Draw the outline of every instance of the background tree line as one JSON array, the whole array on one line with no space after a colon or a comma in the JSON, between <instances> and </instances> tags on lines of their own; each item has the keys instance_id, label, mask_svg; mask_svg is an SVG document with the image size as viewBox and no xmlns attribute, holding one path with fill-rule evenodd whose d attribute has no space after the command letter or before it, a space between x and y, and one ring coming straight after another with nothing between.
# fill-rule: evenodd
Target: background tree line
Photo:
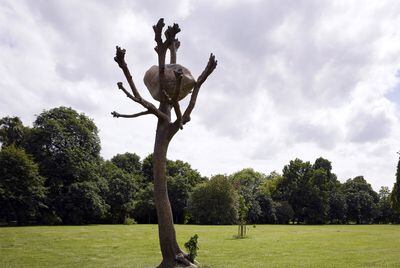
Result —
<instances>
[{"instance_id":1,"label":"background tree line","mask_svg":"<svg viewBox=\"0 0 400 268\"><path fill-rule=\"evenodd\" d=\"M0 120L0 221L2 225L119 223L133 222L144 223L153 223L157 221L153 197L152 154L141 160L139 156L133 153L118 154L110 160L104 160L100 155L100 141L97 128L92 120L70 108L60 107L43 112L37 116L32 127L24 126L19 117L5 117ZM274 172L268 175L257 172L252 169L245 169L230 175L218 175L208 178L202 176L187 163L179 160L167 162L168 187L175 223L216 224L236 224L239 218L252 224L273 223L285 224L290 223L313 224L338 223L400 223L400 189L400 160L397 168L396 179L392 194L388 187L382 187L377 194L363 177L359 176L341 183L332 171L331 161L319 157L313 164L296 159L284 166L281 174Z\"/></svg>"}]
</instances>

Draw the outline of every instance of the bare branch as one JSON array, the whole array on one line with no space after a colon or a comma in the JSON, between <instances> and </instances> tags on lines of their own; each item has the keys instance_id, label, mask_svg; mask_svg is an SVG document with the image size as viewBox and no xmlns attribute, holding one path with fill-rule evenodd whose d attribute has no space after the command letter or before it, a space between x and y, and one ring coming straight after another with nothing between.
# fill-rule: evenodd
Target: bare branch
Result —
<instances>
[{"instance_id":1,"label":"bare branch","mask_svg":"<svg viewBox=\"0 0 400 268\"><path fill-rule=\"evenodd\" d=\"M152 26L155 34L155 40L157 44L155 50L158 55L159 77L159 92L161 92L163 97L160 102L165 102L165 101L169 102L169 99L163 90L164 90L165 80L165 62L166 52L175 41L175 37L178 32L180 32L179 24L173 24L173 26L168 26L167 30L165 30L164 34L166 39L163 43L162 39L162 35L161 37L162 30L165 25L163 19L161 18L156 25ZM174 57L176 62L176 50L172 49L175 52L171 52L171 57Z\"/></svg>"},{"instance_id":2,"label":"bare branch","mask_svg":"<svg viewBox=\"0 0 400 268\"><path fill-rule=\"evenodd\" d=\"M163 18L160 18L156 25L153 26L153 29L155 33L155 40L157 44L156 48L155 49L158 53L158 49L160 49L163 43L162 38L162 30L165 25L164 20Z\"/></svg>"},{"instance_id":3,"label":"bare branch","mask_svg":"<svg viewBox=\"0 0 400 268\"><path fill-rule=\"evenodd\" d=\"M172 45L171 44L175 41L175 38L176 34L180 32L181 30L178 24L174 23L172 27L170 26L168 26L167 30L165 32L166 41L164 43L165 47L168 48Z\"/></svg>"},{"instance_id":4,"label":"bare branch","mask_svg":"<svg viewBox=\"0 0 400 268\"><path fill-rule=\"evenodd\" d=\"M133 118L138 117L143 115L152 114L150 111L145 111L138 113L130 115L122 114L121 114L117 112L114 111L110 114L114 115L112 116L117 118L121 117L126 118Z\"/></svg>"},{"instance_id":5,"label":"bare branch","mask_svg":"<svg viewBox=\"0 0 400 268\"><path fill-rule=\"evenodd\" d=\"M180 46L180 41L177 39L175 39L172 43L169 48L170 52L170 64L176 64L177 59L177 55L176 53L178 49Z\"/></svg>"},{"instance_id":6,"label":"bare branch","mask_svg":"<svg viewBox=\"0 0 400 268\"><path fill-rule=\"evenodd\" d=\"M215 69L217 65L217 61L215 59L215 54L214 56L211 52L208 63L206 67L202 73L198 78L196 83L200 85L199 86L200 88L202 84L214 70Z\"/></svg>"},{"instance_id":7,"label":"bare branch","mask_svg":"<svg viewBox=\"0 0 400 268\"><path fill-rule=\"evenodd\" d=\"M114 58L114 59L118 64L121 69L122 69L125 76L132 91L133 95L137 98L141 98L141 97L134 83L131 75L127 65L124 57L125 57L126 50L125 49L121 49L121 47L117 46L116 49L116 55Z\"/></svg>"},{"instance_id":8,"label":"bare branch","mask_svg":"<svg viewBox=\"0 0 400 268\"><path fill-rule=\"evenodd\" d=\"M114 59L118 64L120 68L123 68L126 64L124 59L126 51L125 49L121 49L121 47L117 46L116 47L116 57L115 55Z\"/></svg>"},{"instance_id":9,"label":"bare branch","mask_svg":"<svg viewBox=\"0 0 400 268\"><path fill-rule=\"evenodd\" d=\"M166 39L163 43L162 38L162 32L164 25L165 27L164 19L160 18L156 25L152 26L155 34L155 38L154 40L156 41L157 45L155 49L158 52L162 51L160 50L164 50L166 51L175 40L175 35L181 31L178 24L174 23L173 26L168 26L167 30L164 33Z\"/></svg>"},{"instance_id":10,"label":"bare branch","mask_svg":"<svg viewBox=\"0 0 400 268\"><path fill-rule=\"evenodd\" d=\"M135 97L125 89L122 82L118 82L117 84L118 88L122 90L126 95L129 98L136 102L140 102L140 100L139 99Z\"/></svg>"},{"instance_id":11,"label":"bare branch","mask_svg":"<svg viewBox=\"0 0 400 268\"><path fill-rule=\"evenodd\" d=\"M126 51L125 49L121 49L121 47L117 46L116 49L116 55L114 59L118 64L121 69L122 69L126 79L132 91L133 95L128 92L123 86L122 81L117 84L119 89L121 89L129 98L138 103L139 103L152 113L158 117L158 118L166 120L169 122L170 120L169 116L164 113L160 111L151 103L142 98L137 89L134 83L126 62L125 59L125 55ZM159 23L162 20L160 19Z\"/></svg>"},{"instance_id":12,"label":"bare branch","mask_svg":"<svg viewBox=\"0 0 400 268\"><path fill-rule=\"evenodd\" d=\"M141 98L138 98L129 93L124 87L122 82L118 82L117 84L119 89L121 89L127 96L127 97L140 104L144 107L151 113L157 116L158 118L166 120L168 122L170 121L170 117L156 108L153 104L140 97Z\"/></svg>"},{"instance_id":13,"label":"bare branch","mask_svg":"<svg viewBox=\"0 0 400 268\"><path fill-rule=\"evenodd\" d=\"M190 117L191 113L195 106L198 94L201 87L201 86L212 72L213 72L217 65L217 60L216 62L215 57L211 52L208 63L201 75L198 78L194 87L189 104L185 111L183 115L182 123L183 125L190 121Z\"/></svg>"}]
</instances>

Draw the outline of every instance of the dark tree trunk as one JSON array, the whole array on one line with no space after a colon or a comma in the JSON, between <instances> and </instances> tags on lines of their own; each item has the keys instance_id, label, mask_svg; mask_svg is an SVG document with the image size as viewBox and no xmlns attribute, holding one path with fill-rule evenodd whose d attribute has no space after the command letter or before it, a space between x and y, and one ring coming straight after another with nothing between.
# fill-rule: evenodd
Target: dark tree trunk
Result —
<instances>
[{"instance_id":1,"label":"dark tree trunk","mask_svg":"<svg viewBox=\"0 0 400 268\"><path fill-rule=\"evenodd\" d=\"M159 267L173 267L177 265L175 260L177 255L182 252L177 243L172 212L167 189L166 166L167 152L170 141L178 129L175 129L173 125L164 120L160 119L159 118L157 126L153 157L154 190L155 205L156 207L158 220L159 238L160 246L163 258L163 261ZM171 106L165 103L160 105L160 110L169 115L170 114Z\"/></svg>"}]
</instances>

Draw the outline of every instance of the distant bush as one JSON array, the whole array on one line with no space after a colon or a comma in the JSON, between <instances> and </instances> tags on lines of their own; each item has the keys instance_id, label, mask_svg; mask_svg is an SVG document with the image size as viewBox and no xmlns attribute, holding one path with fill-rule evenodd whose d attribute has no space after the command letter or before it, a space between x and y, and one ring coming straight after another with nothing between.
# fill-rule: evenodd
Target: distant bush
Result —
<instances>
[{"instance_id":1,"label":"distant bush","mask_svg":"<svg viewBox=\"0 0 400 268\"><path fill-rule=\"evenodd\" d=\"M137 224L137 221L136 223L135 219L127 217L126 219L125 217L124 224L126 225L130 225Z\"/></svg>"}]
</instances>

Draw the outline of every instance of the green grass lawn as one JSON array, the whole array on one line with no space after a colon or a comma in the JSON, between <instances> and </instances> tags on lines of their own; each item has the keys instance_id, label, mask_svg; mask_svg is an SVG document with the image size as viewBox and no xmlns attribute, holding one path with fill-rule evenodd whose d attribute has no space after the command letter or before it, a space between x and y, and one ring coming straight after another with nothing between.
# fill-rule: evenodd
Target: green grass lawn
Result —
<instances>
[{"instance_id":1,"label":"green grass lawn","mask_svg":"<svg viewBox=\"0 0 400 268\"><path fill-rule=\"evenodd\" d=\"M264 225L250 226L248 230L249 237L245 239L234 239L238 226L212 226L176 225L178 240L181 245L197 232L199 236L199 244L198 259L203 267L400 267L400 225L333 225L311 226L281 225ZM0 267L155 267L161 260L158 242L156 225L94 225L92 226L68 226L16 227L0 228Z\"/></svg>"}]
</instances>

